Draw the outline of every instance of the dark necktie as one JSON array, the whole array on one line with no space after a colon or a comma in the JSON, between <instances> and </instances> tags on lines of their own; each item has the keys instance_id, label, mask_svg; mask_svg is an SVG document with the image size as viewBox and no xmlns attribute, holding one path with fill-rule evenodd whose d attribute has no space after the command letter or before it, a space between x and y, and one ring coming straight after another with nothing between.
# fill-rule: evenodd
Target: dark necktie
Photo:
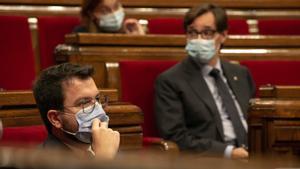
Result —
<instances>
[{"instance_id":1,"label":"dark necktie","mask_svg":"<svg viewBox=\"0 0 300 169\"><path fill-rule=\"evenodd\" d=\"M221 79L219 70L218 69L214 69L210 72L210 76L214 77L219 94L221 96L225 110L229 117L232 123L237 139L237 146L241 147L242 146L248 146L247 141L247 134L243 126L237 109L234 103L234 101L232 97L229 92L228 88L222 79Z\"/></svg>"}]
</instances>

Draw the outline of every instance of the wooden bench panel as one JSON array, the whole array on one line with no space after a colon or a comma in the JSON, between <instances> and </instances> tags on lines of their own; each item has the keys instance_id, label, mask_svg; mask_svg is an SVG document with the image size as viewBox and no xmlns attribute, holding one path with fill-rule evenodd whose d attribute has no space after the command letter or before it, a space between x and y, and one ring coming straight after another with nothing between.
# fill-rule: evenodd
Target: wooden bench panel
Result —
<instances>
[{"instance_id":1,"label":"wooden bench panel","mask_svg":"<svg viewBox=\"0 0 300 169\"><path fill-rule=\"evenodd\" d=\"M186 37L183 35L144 35L146 36L119 34L108 34L86 33L79 33L77 34L70 34L65 36L65 43L72 45L72 44L80 46L136 46L159 47L165 47L163 46L172 47L184 47L186 43ZM224 45L226 47L253 47L257 48L264 47L262 48L271 47L278 47L282 48L287 47L289 48L294 47L300 47L300 36L273 36L251 35L229 35Z\"/></svg>"},{"instance_id":2,"label":"wooden bench panel","mask_svg":"<svg viewBox=\"0 0 300 169\"><path fill-rule=\"evenodd\" d=\"M251 145L250 146L251 152L258 153L266 152L279 153L292 153L299 154L300 150L300 96L296 94L300 92L300 86L269 86L260 88L260 91L262 98L253 99L251 102L252 103L250 108L248 121L249 127L249 137Z\"/></svg>"},{"instance_id":3,"label":"wooden bench panel","mask_svg":"<svg viewBox=\"0 0 300 169\"><path fill-rule=\"evenodd\" d=\"M300 86L276 86L270 85L272 86L264 86L260 87L260 91L259 89L260 95L264 98L276 98L295 99L299 99L300 97Z\"/></svg>"},{"instance_id":4,"label":"wooden bench panel","mask_svg":"<svg viewBox=\"0 0 300 169\"><path fill-rule=\"evenodd\" d=\"M97 85L112 88L119 88L119 75L118 62L122 60L176 60L178 61L186 57L186 53L184 47L186 43L186 39L184 35L156 35L136 36L109 34L87 34L82 33L67 35L65 39L66 44L58 47L56 51L56 56L57 62L68 62L84 64L90 64L95 66L97 74L96 73L95 78ZM239 61L244 60L300 60L300 36L256 36L250 35L248 36L229 36L221 52L221 57L226 59Z\"/></svg>"}]
</instances>

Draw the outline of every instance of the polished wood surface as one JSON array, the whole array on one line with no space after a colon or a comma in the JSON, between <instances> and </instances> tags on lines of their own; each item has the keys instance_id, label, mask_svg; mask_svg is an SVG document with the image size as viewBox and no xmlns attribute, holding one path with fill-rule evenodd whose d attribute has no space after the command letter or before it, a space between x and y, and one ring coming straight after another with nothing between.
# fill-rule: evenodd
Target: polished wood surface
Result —
<instances>
[{"instance_id":1,"label":"polished wood surface","mask_svg":"<svg viewBox=\"0 0 300 169\"><path fill-rule=\"evenodd\" d=\"M264 98L273 98L290 99L300 99L300 86L281 86L269 85L267 86L261 86L259 92L260 92L259 95Z\"/></svg>"},{"instance_id":2,"label":"polished wood surface","mask_svg":"<svg viewBox=\"0 0 300 169\"><path fill-rule=\"evenodd\" d=\"M65 44L72 44L81 46L90 45L95 45L99 46L103 45L110 46L150 46L148 47L161 46L175 47L179 46L184 47L186 43L186 35L150 35L152 34L142 36L138 35L116 34L109 34L87 33L80 33L76 34L69 34L65 36ZM226 47L257 47L255 48L264 47L262 48L270 47L282 47L280 48L289 47L289 48L296 47L300 47L300 36L275 36L253 35L229 35L224 45Z\"/></svg>"},{"instance_id":3,"label":"polished wood surface","mask_svg":"<svg viewBox=\"0 0 300 169\"><path fill-rule=\"evenodd\" d=\"M120 89L118 62L124 60L175 60L179 61L186 57L186 53L184 49L186 43L186 39L184 35L154 35L136 36L120 34L93 34L82 33L66 35L65 41L67 43L59 46L56 51L56 59L58 63L63 62L69 62L83 64L92 64L96 69L96 73L94 77L98 86ZM248 35L246 36L229 36L225 43L220 55L224 59L240 61L245 60L300 60L300 36L268 36Z\"/></svg>"},{"instance_id":4,"label":"polished wood surface","mask_svg":"<svg viewBox=\"0 0 300 169\"><path fill-rule=\"evenodd\" d=\"M248 121L249 127L250 150L255 153L263 153L270 152L278 154L294 153L299 155L300 151L300 95L299 97L300 86L271 86L267 87L260 87L261 98L258 98L251 100L251 104Z\"/></svg>"}]
</instances>

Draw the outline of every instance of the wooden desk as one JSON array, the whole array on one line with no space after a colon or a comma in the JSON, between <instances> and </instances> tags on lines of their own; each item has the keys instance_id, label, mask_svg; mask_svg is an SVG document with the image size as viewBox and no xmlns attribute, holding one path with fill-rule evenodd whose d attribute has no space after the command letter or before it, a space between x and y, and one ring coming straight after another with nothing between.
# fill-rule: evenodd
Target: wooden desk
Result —
<instances>
[{"instance_id":1,"label":"wooden desk","mask_svg":"<svg viewBox=\"0 0 300 169\"><path fill-rule=\"evenodd\" d=\"M109 124L111 128L120 132L121 136L121 149L137 149L142 147L142 130L141 125L143 122L143 115L140 108L134 105L122 103L118 103L118 94L116 89L101 89L100 92L105 95L109 97L109 103L105 110L111 119ZM27 126L32 125L39 125L43 124L38 110L36 107L34 98L31 91L7 91L5 92L0 92L0 118L2 121L4 127Z\"/></svg>"},{"instance_id":2,"label":"wooden desk","mask_svg":"<svg viewBox=\"0 0 300 169\"><path fill-rule=\"evenodd\" d=\"M122 60L182 60L186 55L184 48L186 40L184 35L156 35L136 36L120 34L87 34L81 33L67 35L65 39L65 45L58 47L56 51L56 58L57 62L68 62L84 64L90 64L94 66L96 70L95 78L96 82L100 87L119 88L119 75L118 62ZM262 59L285 60L300 60L300 36L295 36L291 37L287 36L254 36L229 36L225 44L225 48L221 50L221 56L226 59L239 61L242 60L258 60Z\"/></svg>"},{"instance_id":3,"label":"wooden desk","mask_svg":"<svg viewBox=\"0 0 300 169\"><path fill-rule=\"evenodd\" d=\"M300 86L268 86L266 87L261 87L260 92L261 98L254 99L253 98L248 120L249 128L250 149L252 153L291 153L299 155L300 151Z\"/></svg>"}]
</instances>

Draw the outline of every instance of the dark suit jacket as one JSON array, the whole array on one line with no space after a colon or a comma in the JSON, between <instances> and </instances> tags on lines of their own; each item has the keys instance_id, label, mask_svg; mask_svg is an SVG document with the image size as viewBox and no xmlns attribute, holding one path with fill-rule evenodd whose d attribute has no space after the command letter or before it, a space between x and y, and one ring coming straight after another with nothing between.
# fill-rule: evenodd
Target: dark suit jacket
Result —
<instances>
[{"instance_id":1,"label":"dark suit jacket","mask_svg":"<svg viewBox=\"0 0 300 169\"><path fill-rule=\"evenodd\" d=\"M51 149L58 149L63 150L70 151L70 150L66 145L53 135L49 133L47 138L43 143L39 145L40 148Z\"/></svg>"},{"instance_id":2,"label":"dark suit jacket","mask_svg":"<svg viewBox=\"0 0 300 169\"><path fill-rule=\"evenodd\" d=\"M188 57L160 75L156 81L155 88L155 105L157 126L160 133L163 138L175 141L179 146L181 150L188 150L198 152L204 152L204 151L218 155L223 155L225 148L223 128L218 110L212 95L202 75L201 69L203 65L196 63L192 57ZM243 113L246 113L249 105L249 99L255 94L255 87L252 79L246 67L244 67L237 64L232 64L225 61L221 61L222 68L232 90L237 98Z\"/></svg>"}]
</instances>

